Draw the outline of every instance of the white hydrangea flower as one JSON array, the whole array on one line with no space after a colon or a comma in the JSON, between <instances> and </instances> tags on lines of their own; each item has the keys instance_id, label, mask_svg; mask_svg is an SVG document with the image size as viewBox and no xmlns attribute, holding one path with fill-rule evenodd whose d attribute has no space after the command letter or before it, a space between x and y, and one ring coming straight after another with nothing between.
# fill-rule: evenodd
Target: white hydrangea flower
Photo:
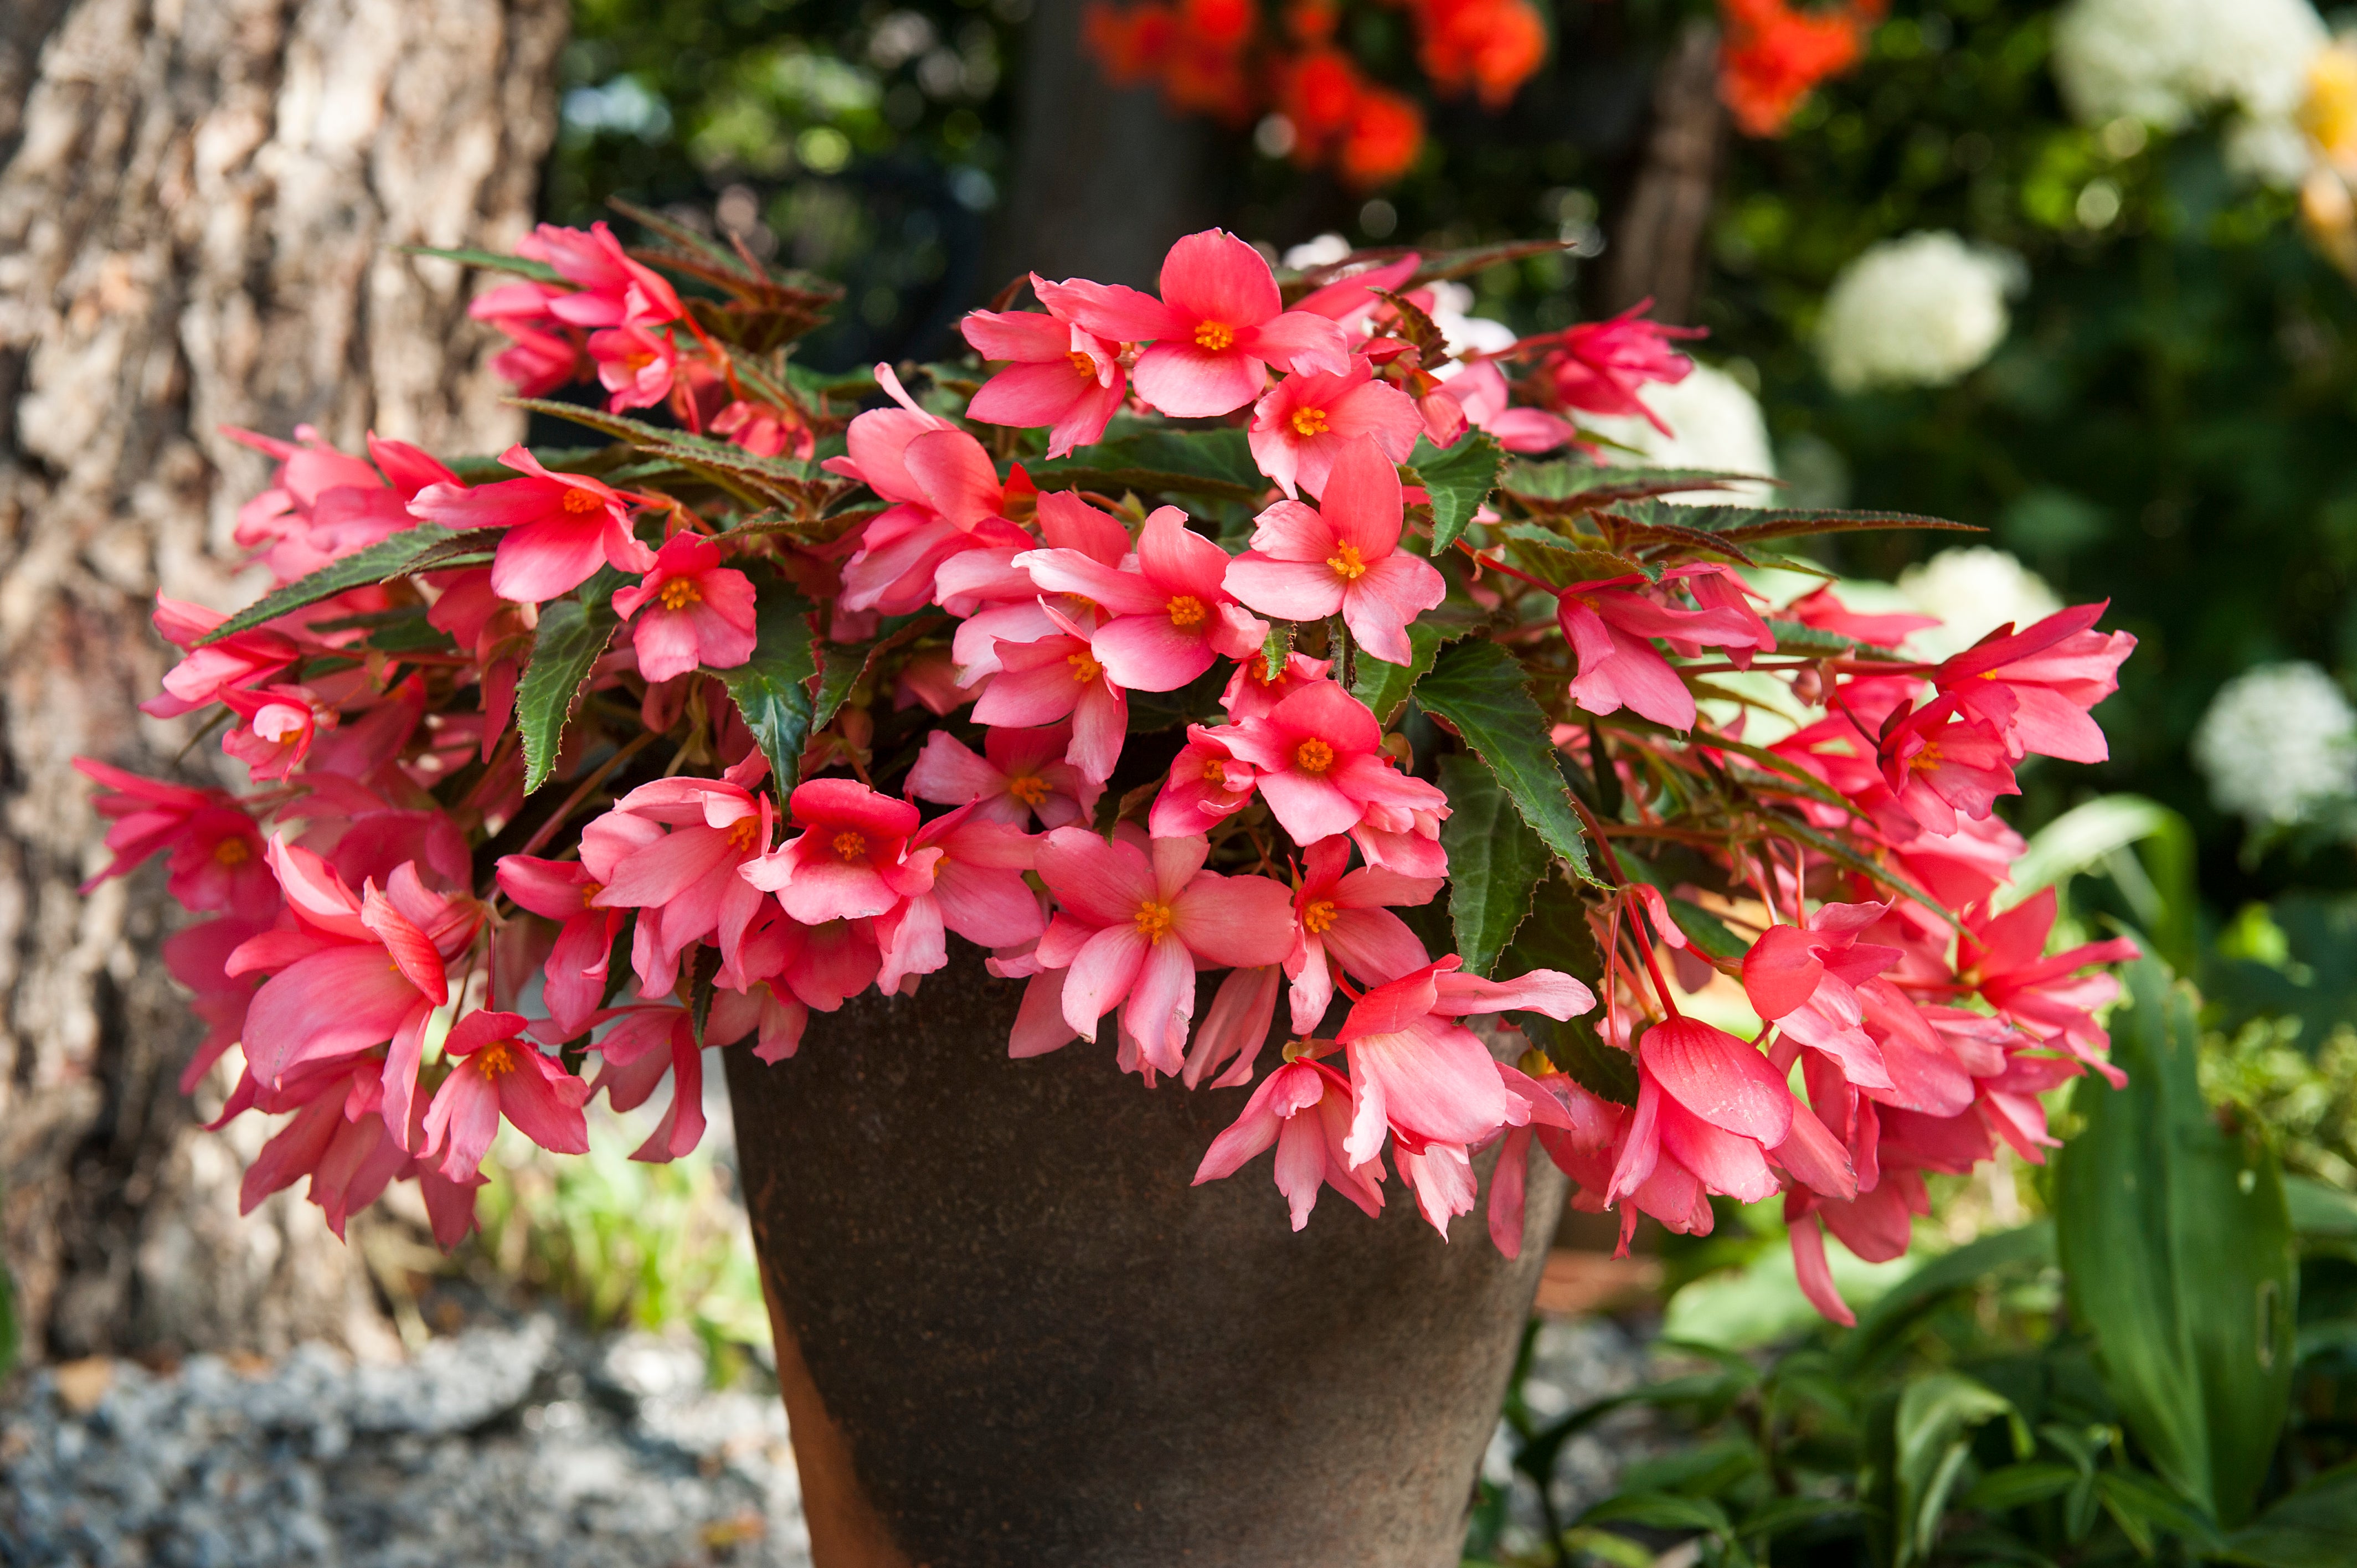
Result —
<instances>
[{"instance_id":1,"label":"white hydrangea flower","mask_svg":"<svg viewBox=\"0 0 2357 1568\"><path fill-rule=\"evenodd\" d=\"M1353 248L1349 241L1340 233L1329 232L1318 235L1311 240L1289 248L1284 252L1282 259L1284 266L1297 271L1304 271L1339 262L1350 254Z\"/></svg>"},{"instance_id":2,"label":"white hydrangea flower","mask_svg":"<svg viewBox=\"0 0 2357 1568\"><path fill-rule=\"evenodd\" d=\"M1631 416L1580 416L1581 427L1634 451L1635 456L1608 450L1609 456L1649 467L1706 469L1776 478L1776 469L1764 416L1756 397L1738 381L1722 371L1696 360L1690 372L1678 382L1645 386L1642 398L1674 434L1666 436L1644 420ZM1663 498L1672 501L1710 505L1764 505L1771 487L1759 484L1725 491L1686 491Z\"/></svg>"},{"instance_id":3,"label":"white hydrangea flower","mask_svg":"<svg viewBox=\"0 0 2357 1568\"><path fill-rule=\"evenodd\" d=\"M2055 23L2052 59L2058 83L2073 115L2091 126L2127 115L2166 131L2179 128L2209 107L2232 104L2255 119L2287 119L2304 98L2307 66L2326 41L2325 26L2309 0L2072 0Z\"/></svg>"},{"instance_id":4,"label":"white hydrangea flower","mask_svg":"<svg viewBox=\"0 0 2357 1568\"><path fill-rule=\"evenodd\" d=\"M1501 322L1468 314L1476 297L1471 288L1453 280L1440 280L1429 285L1434 303L1427 314L1452 350L1461 355L1500 352L1512 347L1519 338L1512 328ZM1437 373L1444 381L1463 369L1463 360L1454 360Z\"/></svg>"},{"instance_id":5,"label":"white hydrangea flower","mask_svg":"<svg viewBox=\"0 0 2357 1568\"><path fill-rule=\"evenodd\" d=\"M1940 617L1943 625L1913 634L1909 648L1926 659L1944 659L1971 646L2005 623L2022 628L2063 607L2051 586L2010 553L1987 545L1947 549L1900 574L1897 590L1924 614Z\"/></svg>"},{"instance_id":6,"label":"white hydrangea flower","mask_svg":"<svg viewBox=\"0 0 2357 1568\"><path fill-rule=\"evenodd\" d=\"M1939 386L1952 383L1986 360L2009 328L2006 295L2018 285L2021 264L2008 253L1968 245L1953 231L1921 231L1870 246L1842 271L1827 294L1818 330L1817 350L1828 379L1837 391L1851 392L1876 386Z\"/></svg>"},{"instance_id":7,"label":"white hydrangea flower","mask_svg":"<svg viewBox=\"0 0 2357 1568\"><path fill-rule=\"evenodd\" d=\"M2229 682L2218 693L2194 733L2192 757L2208 780L2212 800L2222 811L2242 815L2256 826L2289 824L2308 816L2321 803L2357 792L2357 714L2329 673L2312 662L2298 661L2258 667Z\"/></svg>"}]
</instances>

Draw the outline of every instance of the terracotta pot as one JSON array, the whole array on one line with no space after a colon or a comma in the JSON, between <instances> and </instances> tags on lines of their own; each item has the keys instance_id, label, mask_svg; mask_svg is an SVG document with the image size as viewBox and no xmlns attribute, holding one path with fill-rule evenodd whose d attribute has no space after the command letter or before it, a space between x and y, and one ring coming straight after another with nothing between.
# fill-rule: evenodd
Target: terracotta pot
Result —
<instances>
[{"instance_id":1,"label":"terracotta pot","mask_svg":"<svg viewBox=\"0 0 2357 1568\"><path fill-rule=\"evenodd\" d=\"M1265 1155L1232 1179L1189 1188L1202 1150L1242 1107L1247 1091L1146 1086L1115 1069L1110 1047L1076 1044L1039 1059L1009 1061L1004 1045L1021 987L989 978L968 949L909 1000L867 994L813 1024L800 1056L775 1067L726 1051L742 1167L819 1568L1441 1568L1457 1563L1467 1509L1562 1200L1561 1177L1544 1158L1533 1160L1527 1231L1519 1262L1496 1253L1477 1214L1459 1219L1444 1245L1395 1178L1379 1221L1329 1191L1306 1231L1292 1233Z\"/></svg>"}]
</instances>

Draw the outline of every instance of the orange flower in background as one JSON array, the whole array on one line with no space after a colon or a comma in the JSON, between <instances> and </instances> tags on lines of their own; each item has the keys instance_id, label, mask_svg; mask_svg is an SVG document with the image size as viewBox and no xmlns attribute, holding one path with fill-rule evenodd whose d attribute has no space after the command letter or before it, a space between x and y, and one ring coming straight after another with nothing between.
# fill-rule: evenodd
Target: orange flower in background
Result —
<instances>
[{"instance_id":1,"label":"orange flower in background","mask_svg":"<svg viewBox=\"0 0 2357 1568\"><path fill-rule=\"evenodd\" d=\"M1255 0L1181 0L1176 5L1150 2L1120 10L1102 0L1092 0L1082 16L1082 40L1115 86L1131 86L1152 81L1159 83L1166 101L1173 109L1207 114L1235 125L1249 120L1257 104L1246 66L1246 54L1260 20Z\"/></svg>"},{"instance_id":2,"label":"orange flower in background","mask_svg":"<svg viewBox=\"0 0 2357 1568\"><path fill-rule=\"evenodd\" d=\"M1338 156L1338 169L1346 182L1362 190L1394 180L1413 167L1423 142L1423 115L1415 103L1404 95L1382 87L1370 87L1361 96Z\"/></svg>"},{"instance_id":3,"label":"orange flower in background","mask_svg":"<svg viewBox=\"0 0 2357 1568\"><path fill-rule=\"evenodd\" d=\"M1544 21L1527 0L1419 0L1410 7L1419 34L1418 61L1437 90L1449 95L1474 89L1486 108L1501 109L1544 61L1547 40Z\"/></svg>"},{"instance_id":4,"label":"orange flower in background","mask_svg":"<svg viewBox=\"0 0 2357 1568\"><path fill-rule=\"evenodd\" d=\"M1853 0L1814 11L1796 9L1785 0L1719 0L1725 33L1720 57L1720 95L1742 132L1756 137L1778 135L1817 83L1848 70L1862 58L1867 38L1884 15L1887 0Z\"/></svg>"}]
</instances>

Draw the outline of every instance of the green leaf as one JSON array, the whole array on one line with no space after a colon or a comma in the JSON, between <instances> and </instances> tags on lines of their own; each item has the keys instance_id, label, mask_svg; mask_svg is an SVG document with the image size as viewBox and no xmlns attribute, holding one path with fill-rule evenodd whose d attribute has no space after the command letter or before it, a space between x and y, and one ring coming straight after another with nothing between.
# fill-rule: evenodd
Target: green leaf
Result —
<instances>
[{"instance_id":1,"label":"green leaf","mask_svg":"<svg viewBox=\"0 0 2357 1568\"><path fill-rule=\"evenodd\" d=\"M1990 1420L2004 1416L2014 1425L2017 1454L2027 1454L2030 1444L2029 1431L2012 1402L1976 1380L1955 1372L1941 1371L1912 1379L1900 1398L1895 1421L1896 1464L1895 1560L1900 1568L1932 1557L1950 1496L1969 1456L1972 1433Z\"/></svg>"},{"instance_id":2,"label":"green leaf","mask_svg":"<svg viewBox=\"0 0 2357 1568\"><path fill-rule=\"evenodd\" d=\"M1899 530L1985 532L1980 527L1923 515L1888 510L1803 510L1677 506L1673 509L1680 524L1735 542L1807 537L1833 533Z\"/></svg>"},{"instance_id":3,"label":"green leaf","mask_svg":"<svg viewBox=\"0 0 2357 1568\"><path fill-rule=\"evenodd\" d=\"M474 248L442 248L416 245L398 246L404 253L445 259L466 266L511 273L545 283L561 284L567 281L549 263L517 256Z\"/></svg>"},{"instance_id":4,"label":"green leaf","mask_svg":"<svg viewBox=\"0 0 2357 1568\"><path fill-rule=\"evenodd\" d=\"M2063 1495L2081 1478L2078 1467L2047 1460L2012 1464L1986 1473L1970 1488L1962 1501L1964 1508L1979 1511L2004 1512Z\"/></svg>"},{"instance_id":5,"label":"green leaf","mask_svg":"<svg viewBox=\"0 0 2357 1568\"><path fill-rule=\"evenodd\" d=\"M1194 430L1139 424L1063 458L1024 465L1034 483L1043 489L1084 489L1116 492L1125 489L1154 495L1197 495L1222 500L1251 502L1266 491L1269 485L1252 456L1246 432L1231 428Z\"/></svg>"},{"instance_id":6,"label":"green leaf","mask_svg":"<svg viewBox=\"0 0 2357 1568\"><path fill-rule=\"evenodd\" d=\"M1504 453L1493 437L1473 430L1446 450L1434 447L1428 439L1420 437L1408 460L1415 482L1428 492L1433 513L1432 558L1446 554L1495 487Z\"/></svg>"},{"instance_id":7,"label":"green leaf","mask_svg":"<svg viewBox=\"0 0 2357 1568\"><path fill-rule=\"evenodd\" d=\"M1442 824L1441 842L1448 860L1450 908L1458 950L1468 972L1487 979L1500 956L1531 911L1534 890L1552 865L1548 850L1520 817L1492 772L1475 757L1459 754L1441 758L1438 782L1449 800L1452 813Z\"/></svg>"},{"instance_id":8,"label":"green leaf","mask_svg":"<svg viewBox=\"0 0 2357 1568\"><path fill-rule=\"evenodd\" d=\"M1534 891L1530 913L1500 961L1500 975L1510 979L1542 968L1571 974L1599 993L1602 986L1602 962L1586 919L1585 907L1577 885L1563 875L1544 875ZM1560 1022L1534 1013L1518 1013L1515 1019L1555 1065L1587 1090L1617 1104L1633 1105L1638 1093L1634 1057L1599 1038L1589 1018Z\"/></svg>"},{"instance_id":9,"label":"green leaf","mask_svg":"<svg viewBox=\"0 0 2357 1568\"><path fill-rule=\"evenodd\" d=\"M1413 661L1405 666L1391 664L1361 651L1357 660L1356 677L1351 693L1372 712L1379 723L1387 728L1395 723L1416 682L1431 670L1446 634L1440 625L1429 618L1421 618L1407 627Z\"/></svg>"},{"instance_id":10,"label":"green leaf","mask_svg":"<svg viewBox=\"0 0 2357 1568\"><path fill-rule=\"evenodd\" d=\"M422 522L358 552L340 558L270 594L197 639L200 647L252 628L296 610L357 587L370 585L406 573L417 559L456 536L452 531Z\"/></svg>"},{"instance_id":11,"label":"green leaf","mask_svg":"<svg viewBox=\"0 0 2357 1568\"><path fill-rule=\"evenodd\" d=\"M2288 1213L2295 1234L2304 1239L2357 1239L2357 1197L2309 1177L2288 1175L2285 1178Z\"/></svg>"},{"instance_id":12,"label":"green leaf","mask_svg":"<svg viewBox=\"0 0 2357 1568\"><path fill-rule=\"evenodd\" d=\"M1758 483L1765 477L1718 470L1603 465L1577 458L1539 463L1511 461L1500 480L1501 489L1535 510L1550 513L1574 513L1597 510L1620 503L1685 491L1719 489L1735 483Z\"/></svg>"},{"instance_id":13,"label":"green leaf","mask_svg":"<svg viewBox=\"0 0 2357 1568\"><path fill-rule=\"evenodd\" d=\"M1722 1537L1732 1534L1733 1527L1723 1507L1709 1498L1659 1492L1641 1492L1620 1495L1597 1503L1581 1515L1580 1523L1626 1522L1667 1530L1688 1530L1705 1531Z\"/></svg>"},{"instance_id":14,"label":"green leaf","mask_svg":"<svg viewBox=\"0 0 2357 1568\"><path fill-rule=\"evenodd\" d=\"M2228 1560L2259 1568L2345 1568L2357 1559L2357 1462L2325 1471L2269 1507L2253 1521L2227 1536L2222 1553Z\"/></svg>"},{"instance_id":15,"label":"green leaf","mask_svg":"<svg viewBox=\"0 0 2357 1568\"><path fill-rule=\"evenodd\" d=\"M811 734L813 704L808 682L817 671L813 634L808 618L813 607L766 563L752 562L746 568L755 581L757 596L757 644L748 663L719 675L769 761L777 798L782 802L798 782L798 766Z\"/></svg>"},{"instance_id":16,"label":"green leaf","mask_svg":"<svg viewBox=\"0 0 2357 1568\"><path fill-rule=\"evenodd\" d=\"M2009 1272L2051 1265L2055 1250L2053 1221L2043 1218L2014 1230L1988 1234L1921 1266L1860 1314L1857 1325L1841 1342L1837 1352L1844 1370L1853 1374L1867 1367L1884 1348L1893 1346L1923 1317L1956 1295L1978 1290L1986 1281Z\"/></svg>"},{"instance_id":17,"label":"green leaf","mask_svg":"<svg viewBox=\"0 0 2357 1568\"><path fill-rule=\"evenodd\" d=\"M1548 718L1528 693L1526 674L1509 651L1492 641L1461 642L1448 652L1415 687L1421 706L1448 723L1493 771L1524 821L1548 847L1583 879L1594 882L1583 832L1557 763Z\"/></svg>"},{"instance_id":18,"label":"green leaf","mask_svg":"<svg viewBox=\"0 0 2357 1568\"><path fill-rule=\"evenodd\" d=\"M543 605L533 650L517 688L514 720L520 731L526 765L525 793L530 794L546 782L555 765L565 724L584 685L619 623L609 599L619 577L608 566L576 594Z\"/></svg>"},{"instance_id":19,"label":"green leaf","mask_svg":"<svg viewBox=\"0 0 2357 1568\"><path fill-rule=\"evenodd\" d=\"M799 459L761 456L732 444L583 406L536 399L516 398L510 403L605 433L640 451L669 460L693 474L762 506L774 505L807 514L856 489L854 483Z\"/></svg>"},{"instance_id":20,"label":"green leaf","mask_svg":"<svg viewBox=\"0 0 2357 1568\"><path fill-rule=\"evenodd\" d=\"M2009 907L2081 873L2107 874L2127 901L2135 919L2154 937L2158 953L2180 972L2189 972L2199 958L2199 901L2194 871L2195 843L2190 824L2177 811L2138 796L2117 794L2096 798L2061 814L2032 837L1996 902L1998 908ZM2142 847L2143 855L2123 860L2132 846Z\"/></svg>"},{"instance_id":21,"label":"green leaf","mask_svg":"<svg viewBox=\"0 0 2357 1568\"><path fill-rule=\"evenodd\" d=\"M2125 970L2129 1004L2112 1015L2113 1060L2129 1078L2119 1090L2093 1075L2081 1080L2071 1102L2085 1125L2057 1159L2054 1208L2072 1318L2093 1337L2097 1362L2126 1427L2165 1482L2230 1528L2247 1520L2282 1433L2295 1358L2294 1309L2297 1273L2288 1208L2276 1155L2255 1127L2231 1136L2208 1112L2195 1072L2201 1036L2194 999L2155 958L2143 958Z\"/></svg>"}]
</instances>

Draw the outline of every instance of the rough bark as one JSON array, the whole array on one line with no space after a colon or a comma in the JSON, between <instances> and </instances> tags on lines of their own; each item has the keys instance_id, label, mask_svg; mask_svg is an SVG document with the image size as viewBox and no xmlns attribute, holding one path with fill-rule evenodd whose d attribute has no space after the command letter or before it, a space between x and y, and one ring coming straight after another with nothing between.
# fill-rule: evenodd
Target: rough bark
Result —
<instances>
[{"instance_id":1,"label":"rough bark","mask_svg":"<svg viewBox=\"0 0 2357 1568\"><path fill-rule=\"evenodd\" d=\"M1657 319L1691 324L1701 299L1707 264L1705 249L1727 121L1717 95L1718 34L1707 23L1688 26L1656 76L1650 125L1641 164L1608 253L1603 304L1613 314L1651 297Z\"/></svg>"},{"instance_id":2,"label":"rough bark","mask_svg":"<svg viewBox=\"0 0 2357 1568\"><path fill-rule=\"evenodd\" d=\"M522 427L482 365L489 341L463 316L469 278L451 263L403 256L395 246L505 243L526 227L554 124L554 60L568 26L565 0L0 0L0 1161L5 1244L37 1355L197 1346L273 1349L310 1336L370 1348L384 1337L361 1262L331 1240L314 1209L284 1195L241 1221L236 1186L255 1145L199 1135L175 1081L197 1034L156 952L173 918L155 870L80 898L75 886L107 858L74 754L194 779L215 760L186 725L135 714L167 661L145 618L156 591L227 607L254 592L234 571L233 511L264 482L267 461L218 434L224 422L282 435L307 422L349 450L370 430L459 451L495 450Z\"/></svg>"}]
</instances>

